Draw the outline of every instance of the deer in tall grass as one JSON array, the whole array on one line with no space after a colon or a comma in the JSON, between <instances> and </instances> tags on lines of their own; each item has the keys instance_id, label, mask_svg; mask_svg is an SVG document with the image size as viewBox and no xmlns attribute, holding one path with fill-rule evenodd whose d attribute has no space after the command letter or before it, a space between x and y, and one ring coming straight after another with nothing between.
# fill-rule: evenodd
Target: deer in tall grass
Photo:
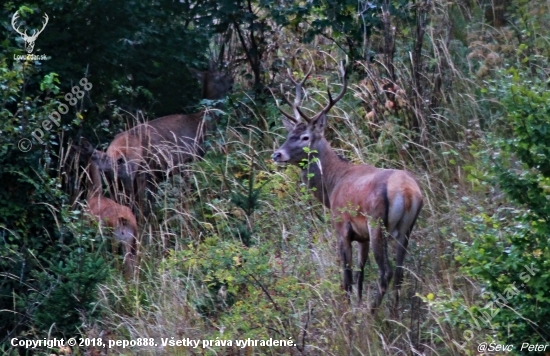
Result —
<instances>
[{"instance_id":1,"label":"deer in tall grass","mask_svg":"<svg viewBox=\"0 0 550 356\"><path fill-rule=\"evenodd\" d=\"M81 162L86 165L86 173L88 182L87 199L87 210L90 216L96 219L106 227L112 229L115 240L121 244L124 255L124 273L127 277L131 277L134 271L137 236L138 230L136 218L132 210L128 207L117 203L111 199L104 197L102 193L101 176L100 172L96 164L92 161L93 147L87 141L83 141L80 146L73 146L74 150L80 153Z\"/></svg>"},{"instance_id":2,"label":"deer in tall grass","mask_svg":"<svg viewBox=\"0 0 550 356\"><path fill-rule=\"evenodd\" d=\"M185 115L172 115L159 118L138 125L117 135L109 145L106 152L96 150L92 158L101 171L112 177L118 177L122 181L126 192L132 194L135 188L142 194L146 187L145 183L151 172L158 171L168 172L172 169L203 155L204 151L202 146L206 131L214 125L210 112L203 110L197 113ZM193 73L201 83L203 99L216 100L223 98L233 86L233 79L229 73L225 73L213 71L202 72L193 70Z\"/></svg>"},{"instance_id":3,"label":"deer in tall grass","mask_svg":"<svg viewBox=\"0 0 550 356\"><path fill-rule=\"evenodd\" d=\"M340 157L331 147L324 134L327 123L327 115L330 110L345 94L347 87L347 72L341 66L340 70L343 81L342 91L333 99L330 91L327 87L328 103L322 110L310 118L300 109L302 88L311 70L305 76L301 82L295 80L289 70L289 76L295 87L295 99L293 103L283 94L284 100L293 108L294 117L280 108L281 113L289 120L282 119L289 134L283 145L273 153L272 158L278 164L292 164L302 168L302 181L312 188L315 197L330 209L333 226L338 236L339 251L343 267L343 287L349 300L352 289L352 241L358 242L358 270L356 274L358 299L362 299L364 270L370 248L373 252L379 271L378 291L374 301L371 305L373 312L379 307L394 274L388 256L388 241L391 237L396 240L397 251L394 286L395 292L395 312L399 298L399 291L403 278L403 265L410 236L423 204L423 196L418 184L412 174L403 170L377 168L366 164L354 164Z\"/></svg>"}]
</instances>

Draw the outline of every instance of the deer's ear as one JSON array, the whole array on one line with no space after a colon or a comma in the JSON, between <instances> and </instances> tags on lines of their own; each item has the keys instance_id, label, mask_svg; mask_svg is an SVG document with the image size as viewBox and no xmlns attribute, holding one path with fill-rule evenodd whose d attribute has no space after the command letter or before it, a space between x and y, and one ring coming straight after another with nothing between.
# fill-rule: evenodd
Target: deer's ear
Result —
<instances>
[{"instance_id":1,"label":"deer's ear","mask_svg":"<svg viewBox=\"0 0 550 356\"><path fill-rule=\"evenodd\" d=\"M288 119L283 117L282 119L283 125L287 132L291 132L295 127L295 124L291 121Z\"/></svg>"},{"instance_id":2,"label":"deer's ear","mask_svg":"<svg viewBox=\"0 0 550 356\"><path fill-rule=\"evenodd\" d=\"M323 134L326 126L327 118L326 113L322 113L316 118L312 119L311 123L311 127L312 127L314 133L321 134Z\"/></svg>"}]
</instances>

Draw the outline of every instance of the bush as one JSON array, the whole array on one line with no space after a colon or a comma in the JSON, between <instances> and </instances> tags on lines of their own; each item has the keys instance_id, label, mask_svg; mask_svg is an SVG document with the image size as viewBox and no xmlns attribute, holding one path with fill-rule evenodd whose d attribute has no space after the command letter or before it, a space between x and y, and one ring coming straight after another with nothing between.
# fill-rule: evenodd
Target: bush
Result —
<instances>
[{"instance_id":1,"label":"bush","mask_svg":"<svg viewBox=\"0 0 550 356\"><path fill-rule=\"evenodd\" d=\"M41 338L50 329L53 335L74 335L82 324L81 317L93 315L97 293L93 293L97 284L105 280L107 271L104 260L99 254L90 252L96 241L90 229L82 224L80 213L72 209L67 196L61 190L56 153L60 144L60 136L69 125L52 126L51 130L44 130L43 145L32 138L32 132L42 127L42 123L58 105L59 81L55 73L44 74L38 69L25 62L7 66L6 59L0 56L0 130L2 139L0 146L0 273L3 277L0 281L0 332L4 337L0 343L15 337L26 334L31 330L38 330L36 337ZM20 146L22 138L32 140L33 146ZM73 113L66 115L75 117Z\"/></svg>"},{"instance_id":2,"label":"bush","mask_svg":"<svg viewBox=\"0 0 550 356\"><path fill-rule=\"evenodd\" d=\"M463 264L462 272L480 281L486 288L486 299L490 300L484 307L475 309L474 315L481 316L497 334L500 340L516 344L525 342L537 343L550 337L550 287L548 283L550 262L550 203L550 148L548 144L550 140L550 94L544 81L526 79L518 71L510 70L498 89L492 89L503 96L505 133L499 138L489 139L490 147L485 153L486 164L491 168L487 174L488 180L499 187L512 202L517 203L516 207L502 206L494 207L494 214L479 208L476 215L468 217L468 228L473 240L472 244L460 244L462 254L456 259Z\"/></svg>"}]
</instances>

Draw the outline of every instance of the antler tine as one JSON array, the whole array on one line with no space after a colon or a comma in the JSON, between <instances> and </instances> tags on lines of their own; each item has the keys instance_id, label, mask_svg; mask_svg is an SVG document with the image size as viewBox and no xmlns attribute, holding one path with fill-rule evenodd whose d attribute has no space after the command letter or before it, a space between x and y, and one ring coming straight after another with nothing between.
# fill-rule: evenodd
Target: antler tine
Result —
<instances>
[{"instance_id":1,"label":"antler tine","mask_svg":"<svg viewBox=\"0 0 550 356\"><path fill-rule=\"evenodd\" d=\"M297 121L300 121L300 117L304 118L308 122L312 121L309 117L302 112L299 107L301 103L302 99L301 98L303 85L307 80L310 74L313 69L313 63L308 71L300 82L297 81L292 74L290 68L287 68L287 72L290 79L295 86L295 99L292 105L285 96L285 99L290 106L292 107Z\"/></svg>"},{"instance_id":2,"label":"antler tine","mask_svg":"<svg viewBox=\"0 0 550 356\"><path fill-rule=\"evenodd\" d=\"M329 102L321 112L322 113L326 114L344 95L347 89L347 68L344 69L344 66L342 61L339 67L339 71L343 78L343 88L342 90L335 99L333 99L330 90L330 89L327 85L327 91Z\"/></svg>"},{"instance_id":3,"label":"antler tine","mask_svg":"<svg viewBox=\"0 0 550 356\"><path fill-rule=\"evenodd\" d=\"M24 35L26 35L26 30L25 33L20 32L19 29L20 26L17 26L16 28L16 21L19 17L19 14L17 10L16 12L12 18L12 26L16 32L23 36Z\"/></svg>"},{"instance_id":4,"label":"antler tine","mask_svg":"<svg viewBox=\"0 0 550 356\"><path fill-rule=\"evenodd\" d=\"M280 108L277 102L277 100L270 87L269 89L273 97L275 98L275 101L277 108L283 115L294 123L298 125L299 121L296 121L296 119L290 115ZM291 104L288 100L284 94L284 92L281 83L281 92L283 95L283 97L288 104L291 105Z\"/></svg>"},{"instance_id":5,"label":"antler tine","mask_svg":"<svg viewBox=\"0 0 550 356\"><path fill-rule=\"evenodd\" d=\"M301 105L302 86L305 81L306 76L301 82L297 81L292 74L290 68L287 68L287 74L291 81L295 86L295 95L294 102L292 103L287 99L285 94L285 99L290 106L292 107L296 121L301 121L300 118L300 114L298 110L300 103Z\"/></svg>"},{"instance_id":6,"label":"antler tine","mask_svg":"<svg viewBox=\"0 0 550 356\"><path fill-rule=\"evenodd\" d=\"M297 105L301 104L301 90L303 86L307 80L313 68L313 64L312 64L309 69L307 73L304 75L303 80L298 83L295 79L291 73L290 68L287 68L287 72L289 77L293 83L296 87L296 95L297 101L296 99Z\"/></svg>"},{"instance_id":7,"label":"antler tine","mask_svg":"<svg viewBox=\"0 0 550 356\"><path fill-rule=\"evenodd\" d=\"M300 117L298 116L293 117L289 114L284 111L278 106L279 111L285 116L291 120L292 122L296 123L296 124L300 122ZM283 86L281 83L281 93L284 100L287 104L293 108L294 108L294 103L291 102L287 97L284 92Z\"/></svg>"},{"instance_id":8,"label":"antler tine","mask_svg":"<svg viewBox=\"0 0 550 356\"><path fill-rule=\"evenodd\" d=\"M13 28L17 30L15 24L16 21L19 17L19 15L17 11L16 11L12 17L12 19L11 23Z\"/></svg>"},{"instance_id":9,"label":"antler tine","mask_svg":"<svg viewBox=\"0 0 550 356\"><path fill-rule=\"evenodd\" d=\"M45 21L41 30L34 30L33 35L32 37L36 37L42 32L43 32L47 24L48 24L49 18L47 14L45 14L44 17Z\"/></svg>"},{"instance_id":10,"label":"antler tine","mask_svg":"<svg viewBox=\"0 0 550 356\"><path fill-rule=\"evenodd\" d=\"M48 23L49 19L48 15L45 12L44 16L45 22L43 23L43 27L41 31L42 32Z\"/></svg>"},{"instance_id":11,"label":"antler tine","mask_svg":"<svg viewBox=\"0 0 550 356\"><path fill-rule=\"evenodd\" d=\"M312 119L310 117L303 113L299 107L296 107L296 110L300 116L306 120L306 122L310 123Z\"/></svg>"},{"instance_id":12,"label":"antler tine","mask_svg":"<svg viewBox=\"0 0 550 356\"><path fill-rule=\"evenodd\" d=\"M287 68L287 72L289 77L293 83L294 84L298 86L299 85L300 87L305 83L313 68L313 64L312 64L309 69L307 73L304 76L304 77L301 82L298 83L295 79L293 75L291 73L290 68Z\"/></svg>"},{"instance_id":13,"label":"antler tine","mask_svg":"<svg viewBox=\"0 0 550 356\"><path fill-rule=\"evenodd\" d=\"M287 118L293 122L294 124L298 124L299 122L300 121L296 121L296 119L292 116L287 113L279 107L278 108L278 109L280 112L282 114Z\"/></svg>"}]
</instances>

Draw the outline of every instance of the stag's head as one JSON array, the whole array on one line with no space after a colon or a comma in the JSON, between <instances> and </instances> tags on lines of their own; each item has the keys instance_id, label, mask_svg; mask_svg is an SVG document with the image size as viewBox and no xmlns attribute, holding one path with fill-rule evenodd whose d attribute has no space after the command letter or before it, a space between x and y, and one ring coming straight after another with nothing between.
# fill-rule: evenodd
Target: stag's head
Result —
<instances>
[{"instance_id":1,"label":"stag's head","mask_svg":"<svg viewBox=\"0 0 550 356\"><path fill-rule=\"evenodd\" d=\"M42 29L38 30L33 30L33 34L29 36L26 31L22 33L19 29L20 26L16 26L16 22L19 17L18 11L16 11L12 18L12 26L16 32L20 34L25 42L25 48L28 53L32 53L34 48L35 42L40 33L44 30L47 24L49 19L47 15L48 14L44 14L44 20L43 24Z\"/></svg>"},{"instance_id":2,"label":"stag's head","mask_svg":"<svg viewBox=\"0 0 550 356\"><path fill-rule=\"evenodd\" d=\"M283 98L293 109L294 117L279 108L280 112L284 115L283 124L289 133L285 142L272 156L273 160L278 164L283 164L288 163L298 165L308 156L308 150L319 152L325 142L324 133L327 121L327 115L331 108L342 98L346 91L347 85L346 72L342 65L340 68L340 72L343 79L343 87L341 92L334 99L327 86L328 98L329 102L322 110L311 117L306 116L300 108L303 85L306 81L312 69L311 67L301 82L296 81L289 70L288 73L290 79L295 86L295 98L294 102L290 102L284 93Z\"/></svg>"}]
</instances>

